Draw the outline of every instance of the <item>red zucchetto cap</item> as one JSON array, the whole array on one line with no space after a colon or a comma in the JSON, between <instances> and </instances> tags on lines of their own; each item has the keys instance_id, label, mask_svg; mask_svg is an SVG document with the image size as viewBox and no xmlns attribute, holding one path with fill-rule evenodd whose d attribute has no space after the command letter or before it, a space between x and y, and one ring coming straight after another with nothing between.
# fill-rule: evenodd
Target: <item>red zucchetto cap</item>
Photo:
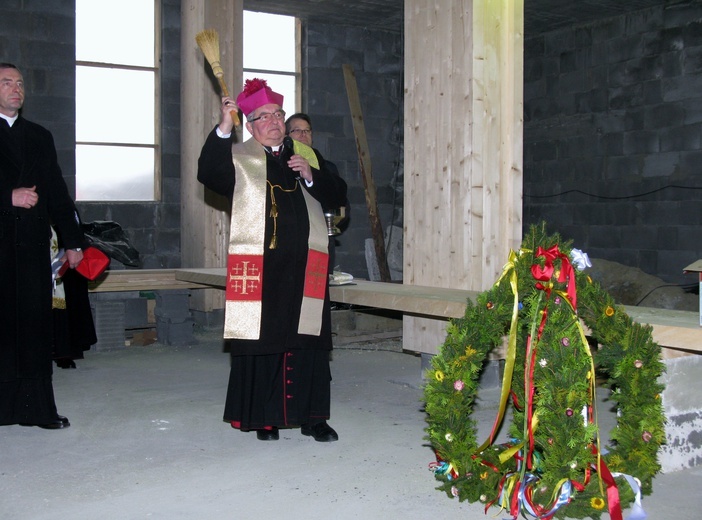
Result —
<instances>
[{"instance_id":1,"label":"red zucchetto cap","mask_svg":"<svg viewBox=\"0 0 702 520\"><path fill-rule=\"evenodd\" d=\"M235 101L246 117L256 109L267 104L276 104L282 107L284 98L283 95L276 93L268 86L266 81L258 78L246 80L243 91L237 97Z\"/></svg>"}]
</instances>

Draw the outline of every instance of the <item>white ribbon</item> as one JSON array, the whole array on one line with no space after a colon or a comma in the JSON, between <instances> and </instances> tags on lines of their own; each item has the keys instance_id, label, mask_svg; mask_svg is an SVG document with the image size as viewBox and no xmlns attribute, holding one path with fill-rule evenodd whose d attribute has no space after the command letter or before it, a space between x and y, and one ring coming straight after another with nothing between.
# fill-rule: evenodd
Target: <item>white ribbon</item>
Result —
<instances>
[{"instance_id":1,"label":"white ribbon","mask_svg":"<svg viewBox=\"0 0 702 520\"><path fill-rule=\"evenodd\" d=\"M580 271L582 271L586 268L591 267L592 265L587 254L580 250L576 248L572 249L570 254L573 265Z\"/></svg>"}]
</instances>

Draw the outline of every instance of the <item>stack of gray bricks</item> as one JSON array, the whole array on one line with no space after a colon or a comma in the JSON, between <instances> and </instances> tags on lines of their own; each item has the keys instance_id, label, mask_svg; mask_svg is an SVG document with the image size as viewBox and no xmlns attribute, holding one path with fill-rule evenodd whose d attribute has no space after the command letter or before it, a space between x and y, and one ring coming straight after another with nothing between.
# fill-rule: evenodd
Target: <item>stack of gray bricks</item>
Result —
<instances>
[{"instance_id":1,"label":"stack of gray bricks","mask_svg":"<svg viewBox=\"0 0 702 520\"><path fill-rule=\"evenodd\" d=\"M193 334L194 324L194 320L191 313L189 304L190 290L165 290L167 291L156 291L156 301L155 312L157 336L159 343L170 345L184 345L196 343Z\"/></svg>"},{"instance_id":2,"label":"stack of gray bricks","mask_svg":"<svg viewBox=\"0 0 702 520\"><path fill-rule=\"evenodd\" d=\"M108 293L94 293L90 295L91 304L98 341L93 347L93 351L105 351L125 348L125 303L123 298L116 298L114 294Z\"/></svg>"}]
</instances>

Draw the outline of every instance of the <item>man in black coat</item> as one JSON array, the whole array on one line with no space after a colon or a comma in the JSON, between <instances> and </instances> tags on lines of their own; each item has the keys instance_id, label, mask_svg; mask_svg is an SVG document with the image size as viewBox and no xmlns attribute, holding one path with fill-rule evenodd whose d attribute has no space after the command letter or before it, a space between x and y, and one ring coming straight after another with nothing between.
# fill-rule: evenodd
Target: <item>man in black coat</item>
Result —
<instances>
[{"instance_id":1,"label":"man in black coat","mask_svg":"<svg viewBox=\"0 0 702 520\"><path fill-rule=\"evenodd\" d=\"M4 303L0 318L0 425L18 424L53 429L67 428L71 423L57 413L52 384L52 279L50 258L51 224L62 234L66 250L65 257L70 267L75 268L82 259L83 234L75 218L74 205L62 176L52 135L48 130L23 118L19 113L24 101L24 80L17 67L8 63L0 63L0 291Z\"/></svg>"},{"instance_id":2,"label":"man in black coat","mask_svg":"<svg viewBox=\"0 0 702 520\"><path fill-rule=\"evenodd\" d=\"M285 124L286 134L290 136L294 139L310 147L313 147L312 126L311 118L306 113L295 113L288 117ZM329 237L329 253L330 259L329 268L331 273L336 266L335 261L335 256L336 240L334 234ZM332 162L321 157L321 155L318 150L314 149L316 153L324 164L325 169L335 176L339 177L339 172L337 166ZM347 199L343 205L345 210L344 217L337 225L339 235L345 229L349 221L349 203ZM334 213L341 208L324 208L326 213L328 211Z\"/></svg>"},{"instance_id":3,"label":"man in black coat","mask_svg":"<svg viewBox=\"0 0 702 520\"><path fill-rule=\"evenodd\" d=\"M247 80L245 88L235 101L228 96L222 99L220 122L207 137L198 162L198 179L211 190L228 197L232 204L228 260L224 336L230 338L231 368L224 417L234 428L256 431L259 440L277 440L282 427L301 427L301 432L321 442L336 441L339 435L326 423L330 413L330 381L329 352L332 348L329 297L327 280L328 256L328 237L322 207L338 207L346 199L346 183L339 177L328 173L312 149L285 137L283 96L272 91L264 80ZM240 107L247 119L246 126L253 138L243 143L234 143L232 112Z\"/></svg>"}]
</instances>

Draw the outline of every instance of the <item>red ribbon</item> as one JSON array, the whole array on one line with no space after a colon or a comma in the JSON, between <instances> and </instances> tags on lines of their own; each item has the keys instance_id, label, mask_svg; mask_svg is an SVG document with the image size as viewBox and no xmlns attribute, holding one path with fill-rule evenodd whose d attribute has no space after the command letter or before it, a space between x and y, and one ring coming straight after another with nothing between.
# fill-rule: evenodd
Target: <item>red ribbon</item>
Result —
<instances>
[{"instance_id":1,"label":"red ribbon","mask_svg":"<svg viewBox=\"0 0 702 520\"><path fill-rule=\"evenodd\" d=\"M611 520L621 520L623 519L618 489L616 483L604 460L600 460L600 472L607 487L608 508Z\"/></svg>"},{"instance_id":2,"label":"red ribbon","mask_svg":"<svg viewBox=\"0 0 702 520\"><path fill-rule=\"evenodd\" d=\"M553 263L557 259L561 259L561 264L558 282L567 284L566 294L573 308L577 310L577 298L575 280L575 271L567 255L559 251L558 244L546 249L539 246L536 251L535 258L545 257L544 267L538 264L533 264L531 268L532 276L537 280L541 282L549 281L552 277L555 269ZM547 289L543 284L537 283L536 287L542 290Z\"/></svg>"},{"instance_id":3,"label":"red ribbon","mask_svg":"<svg viewBox=\"0 0 702 520\"><path fill-rule=\"evenodd\" d=\"M519 490L523 482L518 481L515 486L512 497L511 504L510 512L516 520L519 513L520 508L519 497Z\"/></svg>"},{"instance_id":4,"label":"red ribbon","mask_svg":"<svg viewBox=\"0 0 702 520\"><path fill-rule=\"evenodd\" d=\"M484 512L487 514L487 512L492 505L495 504L502 494L505 482L508 477L508 475L503 475L499 482L498 487L497 494L495 498L491 500L486 503Z\"/></svg>"},{"instance_id":5,"label":"red ribbon","mask_svg":"<svg viewBox=\"0 0 702 520\"><path fill-rule=\"evenodd\" d=\"M539 520L550 520L555 512L551 514L546 514L549 508L547 508L538 504L534 503L533 498L533 488L529 485L525 490L524 494L524 498L529 504Z\"/></svg>"},{"instance_id":6,"label":"red ribbon","mask_svg":"<svg viewBox=\"0 0 702 520\"><path fill-rule=\"evenodd\" d=\"M510 394L512 398L513 404L514 407L515 405L515 408L521 411L522 409L522 407L519 402L518 397L514 391L512 390L510 390Z\"/></svg>"},{"instance_id":7,"label":"red ribbon","mask_svg":"<svg viewBox=\"0 0 702 520\"><path fill-rule=\"evenodd\" d=\"M525 456L527 467L529 470L533 469L533 455L535 442L532 423L533 419L534 398L535 392L534 377L534 373L537 355L537 346L543 334L546 324L548 316L548 309L544 308L542 312L541 321L537 333L536 341L532 344L532 337L527 337L527 351L531 348L531 358L526 360L529 370L525 372L525 388L526 410L528 441L528 446Z\"/></svg>"},{"instance_id":8,"label":"red ribbon","mask_svg":"<svg viewBox=\"0 0 702 520\"><path fill-rule=\"evenodd\" d=\"M482 459L479 462L480 464L489 468L499 474L500 472L499 468L498 468L493 464L489 462ZM472 459L476 459L478 458L475 454L474 456L473 454Z\"/></svg>"},{"instance_id":9,"label":"red ribbon","mask_svg":"<svg viewBox=\"0 0 702 520\"><path fill-rule=\"evenodd\" d=\"M623 520L622 510L617 485L609 469L606 464L604 459L600 456L599 461L599 467L596 469L607 487L607 500L608 508L611 520ZM597 456L597 447L593 445L592 448L592 453Z\"/></svg>"}]
</instances>

